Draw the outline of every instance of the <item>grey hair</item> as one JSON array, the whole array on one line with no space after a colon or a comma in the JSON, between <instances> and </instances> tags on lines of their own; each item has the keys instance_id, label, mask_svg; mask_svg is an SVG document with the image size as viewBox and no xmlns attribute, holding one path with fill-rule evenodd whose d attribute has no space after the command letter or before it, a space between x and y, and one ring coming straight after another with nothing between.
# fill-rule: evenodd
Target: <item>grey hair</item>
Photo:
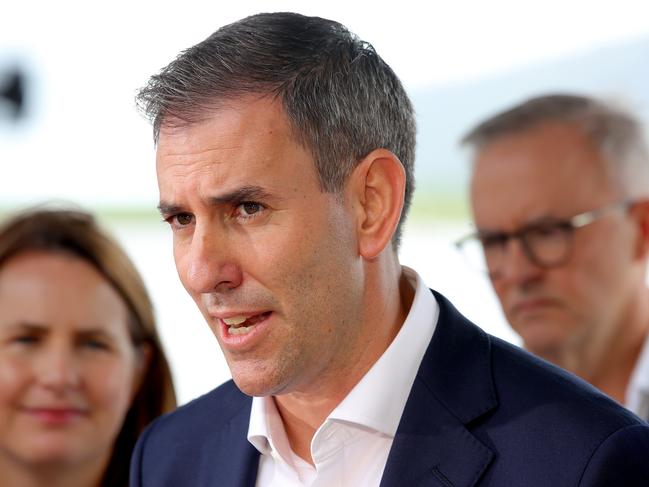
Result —
<instances>
[{"instance_id":1,"label":"grey hair","mask_svg":"<svg viewBox=\"0 0 649 487\"><path fill-rule=\"evenodd\" d=\"M251 94L270 95L281 100L296 140L309 150L313 156L322 192L340 193L351 172L362 159L374 149L383 148L395 153L405 169L406 183L403 213L392 240L394 248L398 247L404 221L411 201L414 188L415 121L413 107L401 83L393 71L379 56L371 45L361 40L339 23L317 17L308 17L293 13L265 13L251 16L221 28L200 43L184 51L158 74L151 77L147 85L139 91L137 98L138 107L152 121L156 143L162 125L187 125L202 121L223 102Z\"/></svg>"},{"instance_id":2,"label":"grey hair","mask_svg":"<svg viewBox=\"0 0 649 487\"><path fill-rule=\"evenodd\" d=\"M499 138L528 130L539 124L547 122L560 122L572 124L580 128L605 158L611 179L627 197L638 198L649 196L649 153L642 123L632 112L614 103L584 96L568 94L550 94L529 99L490 118L476 126L461 139L461 143L477 151Z\"/></svg>"}]
</instances>

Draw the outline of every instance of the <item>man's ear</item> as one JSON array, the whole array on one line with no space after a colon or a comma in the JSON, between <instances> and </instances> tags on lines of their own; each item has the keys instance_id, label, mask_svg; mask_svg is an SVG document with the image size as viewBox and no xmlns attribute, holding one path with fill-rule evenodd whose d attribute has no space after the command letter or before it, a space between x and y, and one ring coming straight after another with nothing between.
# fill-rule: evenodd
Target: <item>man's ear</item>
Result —
<instances>
[{"instance_id":1,"label":"man's ear","mask_svg":"<svg viewBox=\"0 0 649 487\"><path fill-rule=\"evenodd\" d=\"M393 153L385 149L376 149L368 154L355 168L350 178L348 187L356 214L358 242L360 254L367 259L372 259L376 257L390 244L401 216L404 200L406 176L402 163Z\"/></svg>"},{"instance_id":2,"label":"man's ear","mask_svg":"<svg viewBox=\"0 0 649 487\"><path fill-rule=\"evenodd\" d=\"M649 257L649 199L642 199L633 203L630 210L631 217L636 221L637 227L636 244L635 249L637 258L645 260Z\"/></svg>"}]
</instances>

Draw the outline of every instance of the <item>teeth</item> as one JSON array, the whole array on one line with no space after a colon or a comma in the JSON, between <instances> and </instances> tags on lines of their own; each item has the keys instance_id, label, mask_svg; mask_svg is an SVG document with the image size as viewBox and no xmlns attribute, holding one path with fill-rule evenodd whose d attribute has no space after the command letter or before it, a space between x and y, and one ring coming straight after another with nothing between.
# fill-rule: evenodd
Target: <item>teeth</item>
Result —
<instances>
[{"instance_id":1,"label":"teeth","mask_svg":"<svg viewBox=\"0 0 649 487\"><path fill-rule=\"evenodd\" d=\"M226 325L231 326L235 326L240 324L246 321L247 317L243 316L233 316L235 317L225 318L224 317L223 321Z\"/></svg>"},{"instance_id":2,"label":"teeth","mask_svg":"<svg viewBox=\"0 0 649 487\"><path fill-rule=\"evenodd\" d=\"M229 334L236 335L241 335L246 334L250 331L252 330L253 326L248 326L250 327L241 326L243 327L229 327L228 330Z\"/></svg>"}]
</instances>

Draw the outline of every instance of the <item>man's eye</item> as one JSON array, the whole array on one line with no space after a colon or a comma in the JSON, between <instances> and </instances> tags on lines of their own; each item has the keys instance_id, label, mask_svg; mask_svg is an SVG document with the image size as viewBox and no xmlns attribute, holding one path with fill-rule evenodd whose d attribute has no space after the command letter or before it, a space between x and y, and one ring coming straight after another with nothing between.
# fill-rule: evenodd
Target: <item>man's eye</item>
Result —
<instances>
[{"instance_id":1,"label":"man's eye","mask_svg":"<svg viewBox=\"0 0 649 487\"><path fill-rule=\"evenodd\" d=\"M183 226L191 224L192 220L192 216L189 214L182 213L184 214L175 215L177 216L175 218L178 224Z\"/></svg>"},{"instance_id":2,"label":"man's eye","mask_svg":"<svg viewBox=\"0 0 649 487\"><path fill-rule=\"evenodd\" d=\"M245 218L253 217L255 215L259 213L265 208L262 204L254 202L243 202L237 206L236 210L237 216Z\"/></svg>"},{"instance_id":3,"label":"man's eye","mask_svg":"<svg viewBox=\"0 0 649 487\"><path fill-rule=\"evenodd\" d=\"M528 231L529 238L538 239L546 239L560 237L564 235L572 229L569 226L558 223L557 224L547 225L540 226L529 230Z\"/></svg>"},{"instance_id":4,"label":"man's eye","mask_svg":"<svg viewBox=\"0 0 649 487\"><path fill-rule=\"evenodd\" d=\"M177 228L181 228L190 225L193 221L193 215L188 213L179 213L165 218L165 221L173 227Z\"/></svg>"},{"instance_id":5,"label":"man's eye","mask_svg":"<svg viewBox=\"0 0 649 487\"><path fill-rule=\"evenodd\" d=\"M504 247L508 239L507 235L499 234L494 234L492 235L484 235L480 237L480 241L482 245L485 249L490 248Z\"/></svg>"}]
</instances>

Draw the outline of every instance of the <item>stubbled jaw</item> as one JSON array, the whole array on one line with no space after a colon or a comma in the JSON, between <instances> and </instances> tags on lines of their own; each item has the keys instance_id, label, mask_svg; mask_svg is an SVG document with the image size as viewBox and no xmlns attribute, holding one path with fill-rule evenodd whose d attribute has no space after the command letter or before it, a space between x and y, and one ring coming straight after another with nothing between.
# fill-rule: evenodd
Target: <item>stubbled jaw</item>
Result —
<instances>
[{"instance_id":1,"label":"stubbled jaw","mask_svg":"<svg viewBox=\"0 0 649 487\"><path fill-rule=\"evenodd\" d=\"M266 312L260 314L248 316L243 315L228 317L230 318L223 318L222 322L226 325L228 334L233 335L244 335L250 332L257 323L267 318L270 314L270 312Z\"/></svg>"}]
</instances>

